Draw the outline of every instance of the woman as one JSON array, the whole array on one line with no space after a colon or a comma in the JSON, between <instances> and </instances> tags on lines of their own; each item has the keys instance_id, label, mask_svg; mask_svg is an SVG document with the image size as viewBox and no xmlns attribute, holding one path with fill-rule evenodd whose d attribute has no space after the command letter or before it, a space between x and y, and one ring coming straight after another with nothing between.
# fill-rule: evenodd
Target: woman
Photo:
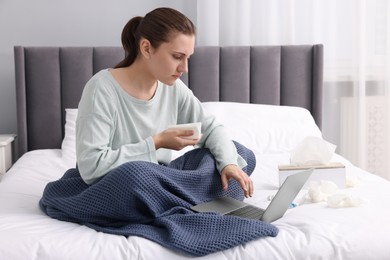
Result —
<instances>
[{"instance_id":1,"label":"woman","mask_svg":"<svg viewBox=\"0 0 390 260\"><path fill-rule=\"evenodd\" d=\"M122 31L122 42L125 52L125 58L113 69L100 71L87 83L80 102L77 123L77 162L81 177L88 184L95 183L112 169L128 161L147 161L166 165L171 159L171 150L180 150L188 145L209 148L216 160L216 166L221 175L223 189L227 190L229 180L234 179L240 183L246 197L253 195L253 183L246 173L241 170L247 163L238 154L233 143L228 137L223 127L216 122L214 117L207 116L203 110L200 102L179 78L188 71L188 60L194 51L195 37L195 28L191 21L178 11L168 8L158 8L142 17L135 17L128 22ZM186 123L202 122L202 137L198 140L187 139L194 133L187 130L166 130L169 125Z\"/></svg>"}]
</instances>

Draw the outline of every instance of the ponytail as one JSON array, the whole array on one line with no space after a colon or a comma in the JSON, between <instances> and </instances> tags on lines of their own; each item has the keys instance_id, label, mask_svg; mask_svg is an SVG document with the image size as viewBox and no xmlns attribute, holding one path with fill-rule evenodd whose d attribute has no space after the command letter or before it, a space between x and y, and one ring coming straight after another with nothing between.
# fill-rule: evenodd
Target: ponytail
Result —
<instances>
[{"instance_id":1,"label":"ponytail","mask_svg":"<svg viewBox=\"0 0 390 260\"><path fill-rule=\"evenodd\" d=\"M125 53L125 58L119 63L114 68L118 68L130 66L134 61L136 58L138 54L139 48L139 42L140 38L139 35L138 28L143 18L139 16L132 18L125 26L122 32L121 36L121 40Z\"/></svg>"}]
</instances>

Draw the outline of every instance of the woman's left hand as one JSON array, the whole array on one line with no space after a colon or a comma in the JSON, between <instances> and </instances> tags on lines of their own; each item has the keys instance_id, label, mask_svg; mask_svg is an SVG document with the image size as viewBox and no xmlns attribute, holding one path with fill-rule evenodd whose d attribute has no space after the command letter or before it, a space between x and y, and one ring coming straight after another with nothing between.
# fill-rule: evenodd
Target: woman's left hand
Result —
<instances>
[{"instance_id":1,"label":"woman's left hand","mask_svg":"<svg viewBox=\"0 0 390 260\"><path fill-rule=\"evenodd\" d=\"M246 197L251 197L253 194L253 183L249 176L236 165L231 164L224 167L221 173L221 179L223 187L223 190L227 190L229 181L234 178L241 186L244 191L245 198Z\"/></svg>"}]
</instances>

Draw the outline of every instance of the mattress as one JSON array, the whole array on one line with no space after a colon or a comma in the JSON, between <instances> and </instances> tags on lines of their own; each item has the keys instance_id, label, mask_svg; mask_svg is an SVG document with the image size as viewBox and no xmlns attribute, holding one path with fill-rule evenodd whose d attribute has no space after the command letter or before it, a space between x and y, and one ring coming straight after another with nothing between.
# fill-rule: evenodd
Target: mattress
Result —
<instances>
[{"instance_id":1,"label":"mattress","mask_svg":"<svg viewBox=\"0 0 390 260\"><path fill-rule=\"evenodd\" d=\"M0 184L0 259L178 259L187 257L143 238L134 236L126 237L100 233L82 225L54 220L47 216L40 210L38 203L47 182L60 178L66 169L71 167L68 161L63 159L61 150L36 150L25 154L7 173ZM388 259L390 255L388 244L390 233L388 222L390 218L390 183L356 167L339 155L334 155L333 161L343 162L346 166L348 176L359 179L359 184L354 187L343 190L343 192L363 198L368 202L358 207L340 208L336 209L327 207L324 202L305 204L289 209L283 217L273 223L280 229L278 236L259 239L234 248L203 257L210 259ZM275 165L288 162L289 158L289 153L257 155L258 165L253 176L256 189L252 198L245 201L265 208L270 198L278 189L278 180ZM308 191L302 190L296 199L298 201Z\"/></svg>"},{"instance_id":2,"label":"mattress","mask_svg":"<svg viewBox=\"0 0 390 260\"><path fill-rule=\"evenodd\" d=\"M181 254L141 237L133 236L126 237L98 232L83 225L56 220L49 217L40 210L38 204L47 183L59 179L67 169L75 166L75 120L78 110L67 110L64 139L60 149L40 149L25 153L4 176L0 184L0 259L193 259L193 257ZM306 189L301 190L294 202L299 205L287 210L284 216L272 223L279 229L279 234L275 237L260 238L238 246L201 257L200 259L357 259L390 259L390 248L388 244L390 237L390 182L357 167L335 152L329 162L338 162L345 165L345 172L350 184L347 188L337 190L337 194L350 198L358 198L361 203L348 207L333 208L325 201L311 202L306 199L310 192ZM254 196L245 200L249 203L265 208L279 188L278 165L290 164L291 152L306 136L322 139L322 134L308 111L302 108L265 105L212 102L203 104L207 111L215 115L226 128L233 139L246 146L254 152L257 162L256 167L251 177L254 184ZM172 159L183 155L189 148L173 153Z\"/></svg>"}]
</instances>

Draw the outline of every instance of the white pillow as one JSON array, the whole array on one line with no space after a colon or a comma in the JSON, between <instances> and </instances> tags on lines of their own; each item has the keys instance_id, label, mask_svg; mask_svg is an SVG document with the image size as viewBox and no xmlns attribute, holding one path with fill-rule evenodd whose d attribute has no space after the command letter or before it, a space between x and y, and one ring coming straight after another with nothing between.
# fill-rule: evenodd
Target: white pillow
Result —
<instances>
[{"instance_id":1,"label":"white pillow","mask_svg":"<svg viewBox=\"0 0 390 260\"><path fill-rule=\"evenodd\" d=\"M315 123L314 119L308 110L300 107L251 104L227 102L203 102L203 106L207 113L215 115L218 121L225 126L232 139L237 141L251 149L256 153L268 154L273 153L282 153L289 152L300 142L307 136L314 136L322 138L321 131Z\"/></svg>"},{"instance_id":2,"label":"white pillow","mask_svg":"<svg viewBox=\"0 0 390 260\"><path fill-rule=\"evenodd\" d=\"M61 147L62 151L62 157L71 164L74 165L76 164L76 121L77 117L78 109L65 109L66 114L65 127L65 132L64 139L63 139Z\"/></svg>"},{"instance_id":3,"label":"white pillow","mask_svg":"<svg viewBox=\"0 0 390 260\"><path fill-rule=\"evenodd\" d=\"M252 150L257 154L282 153L289 152L300 142L307 136L314 136L322 138L322 135L312 116L308 110L300 107L267 105L226 102L204 102L202 104L207 113L215 115L218 121L225 126L232 139L241 143ZM75 164L76 160L75 129L78 109L66 109L66 114L65 135L62 144L62 154L64 158ZM184 151L174 152L173 159L185 152Z\"/></svg>"}]
</instances>

